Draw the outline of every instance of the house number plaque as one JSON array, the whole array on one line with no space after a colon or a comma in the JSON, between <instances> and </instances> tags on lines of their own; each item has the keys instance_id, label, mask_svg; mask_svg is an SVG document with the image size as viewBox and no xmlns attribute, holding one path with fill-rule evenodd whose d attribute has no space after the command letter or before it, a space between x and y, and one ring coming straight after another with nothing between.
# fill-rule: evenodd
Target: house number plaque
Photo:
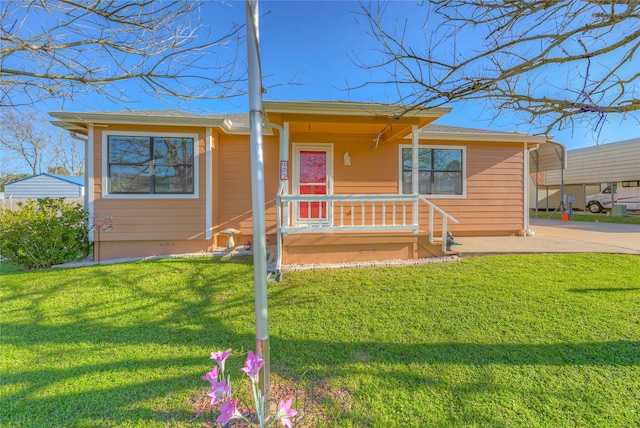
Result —
<instances>
[{"instance_id":1,"label":"house number plaque","mask_svg":"<svg viewBox=\"0 0 640 428\"><path fill-rule=\"evenodd\" d=\"M286 160L281 160L280 163L280 180L288 180L288 161Z\"/></svg>"}]
</instances>

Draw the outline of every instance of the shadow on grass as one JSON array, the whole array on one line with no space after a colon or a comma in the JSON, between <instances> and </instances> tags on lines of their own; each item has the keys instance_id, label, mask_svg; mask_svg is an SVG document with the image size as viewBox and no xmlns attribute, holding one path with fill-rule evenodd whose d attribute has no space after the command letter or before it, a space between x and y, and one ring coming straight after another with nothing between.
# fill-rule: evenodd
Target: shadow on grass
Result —
<instances>
[{"instance_id":1,"label":"shadow on grass","mask_svg":"<svg viewBox=\"0 0 640 428\"><path fill-rule=\"evenodd\" d=\"M40 423L53 419L65 420L68 426L84 425L90 419L115 422L132 420L145 425L153 421L167 424L169 417L184 421L193 416L188 413L171 414L164 409L153 409L136 406L136 402L149 399L151 395L164 396L171 395L175 389L192 388L200 383L199 376L191 374L204 364L210 364L205 355L182 358L159 357L98 364L82 364L67 368L39 370L29 370L14 374L4 374L1 381L2 387L19 390L3 396L4 420L9 421L26 411L38 411ZM272 360L285 362L273 364L272 371L283 377L298 379L305 376L315 380L330 377L342 377L354 370L353 363L381 363L386 365L445 364L479 366L500 364L513 366L532 365L571 366L640 366L640 342L624 341L530 345L512 344L489 345L465 343L421 344L406 345L383 343L354 343L318 341L295 341L271 337ZM192 346L199 342L196 337L181 334L165 326L152 323L122 329L114 328L104 331L104 326L99 326L100 338L96 338L94 326L43 327L27 329L7 324L2 326L2 344L22 348L55 343L56 339L61 342L100 343L106 350L124 345L153 343L176 346ZM109 379L109 373L132 373L151 370L164 371L169 367L175 371L189 373L147 381L138 381L130 385L110 385L108 381L101 380L94 390L65 393L63 397L42 397L38 394L55 384L72 383L81 378ZM385 371L385 376L395 383L415 387L434 387L434 381L419 374L407 374L406 370ZM254 338L249 335L238 335L210 322L206 328L220 332L225 344L217 343L210 349L221 349L231 343L251 349ZM209 341L200 338L199 345L212 345ZM476 384L469 393L477 394L480 390ZM316 369L310 370L307 366L311 361ZM109 399L106 403L100 397L109 395ZM52 338L43 340L39 339L40 335ZM483 388L493 389L490 383Z\"/></svg>"},{"instance_id":2,"label":"shadow on grass","mask_svg":"<svg viewBox=\"0 0 640 428\"><path fill-rule=\"evenodd\" d=\"M187 297L160 287L141 287L149 278L149 273L130 269L123 275L104 268L99 274L105 295L98 300L86 301L74 278L43 287L41 292L25 293L16 292L10 299L28 298L29 305L30 321L11 322L11 313L4 313L0 339L3 349L12 348L11 354L3 353L2 361L3 373L0 381L2 420L12 426L43 425L56 426L118 425L124 422L138 426L188 421L193 415L184 410L172 412L166 408L149 408L147 402L205 386L199 378L212 363L201 349L220 350L233 345L234 349L252 349L255 342L254 336L231 328L226 318L230 315L245 319L250 325L253 320L253 296L240 294L220 298L229 290L230 285L251 279L250 265L226 272L193 271L168 262L162 266L165 275L185 275L191 294ZM640 342L623 340L585 343L523 344L434 343L358 343L335 340L294 340L271 336L273 372L283 377L321 379L330 376L341 377L362 369L362 365L380 363L392 368L384 373L393 382L411 387L437 387L433 380L404 369L410 365L444 364L476 366L497 365L522 366L640 366ZM174 357L159 354L127 355L117 361L92 363L79 361L66 367L11 370L11 355L24 351L33 358L55 359L66 350L75 346L107 355L127 347L172 348L186 356ZM48 300L72 291L65 299L74 302L63 316L70 321L54 324L41 308ZM134 325L117 326L114 320L128 312L138 320ZM471 387L470 394L493 387L491 378ZM110 287L128 287L132 292L120 297L109 295ZM145 312L167 307L163 317L146 320ZM150 371L167 372L162 378L144 380L140 374ZM117 312L101 310L105 304L119 305L123 308ZM94 387L77 386L80 379L93 379ZM282 300L287 288L274 290L273 296ZM358 425L367 422L351 415ZM236 357L234 370L239 367L241 357ZM46 392L52 389L65 391L55 394ZM127 302L133 295L138 301Z\"/></svg>"},{"instance_id":3,"label":"shadow on grass","mask_svg":"<svg viewBox=\"0 0 640 428\"><path fill-rule=\"evenodd\" d=\"M599 293L620 292L629 292L640 291L640 287L631 288L627 287L628 288L608 287L603 287L599 288L571 288L567 290L575 293Z\"/></svg>"}]
</instances>

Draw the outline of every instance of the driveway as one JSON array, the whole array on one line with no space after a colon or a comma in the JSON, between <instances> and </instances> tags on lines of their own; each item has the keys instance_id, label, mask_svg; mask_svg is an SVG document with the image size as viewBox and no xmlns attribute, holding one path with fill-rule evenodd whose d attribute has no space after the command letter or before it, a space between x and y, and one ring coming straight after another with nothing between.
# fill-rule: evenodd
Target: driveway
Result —
<instances>
[{"instance_id":1,"label":"driveway","mask_svg":"<svg viewBox=\"0 0 640 428\"><path fill-rule=\"evenodd\" d=\"M536 233L532 236L523 237L517 236L464 237L455 238L461 245L453 247L461 256L479 254L539 253L579 253L588 252L605 253L640 254L640 225L631 225L583 222L565 222L540 218L530 220L530 229Z\"/></svg>"}]
</instances>

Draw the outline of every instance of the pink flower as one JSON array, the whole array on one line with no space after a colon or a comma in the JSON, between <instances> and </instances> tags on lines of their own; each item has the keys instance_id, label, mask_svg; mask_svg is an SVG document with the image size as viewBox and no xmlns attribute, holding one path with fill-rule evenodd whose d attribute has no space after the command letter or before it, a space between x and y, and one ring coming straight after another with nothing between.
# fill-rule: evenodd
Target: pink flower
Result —
<instances>
[{"instance_id":1,"label":"pink flower","mask_svg":"<svg viewBox=\"0 0 640 428\"><path fill-rule=\"evenodd\" d=\"M223 425L227 424L230 420L236 417L240 417L242 416L237 410L237 404L238 400L232 400L229 398L227 398L227 401L220 406L220 414L216 420L216 422L220 423Z\"/></svg>"},{"instance_id":2,"label":"pink flower","mask_svg":"<svg viewBox=\"0 0 640 428\"><path fill-rule=\"evenodd\" d=\"M229 394L229 387L226 382L226 379L219 382L216 380L212 380L212 389L206 394L212 398L211 405L214 405L222 402L225 397Z\"/></svg>"},{"instance_id":3,"label":"pink flower","mask_svg":"<svg viewBox=\"0 0 640 428\"><path fill-rule=\"evenodd\" d=\"M220 351L216 352L212 352L210 358L215 360L218 364L220 366L220 370L224 373L224 365L225 361L227 358L231 353L231 348L230 348L223 352Z\"/></svg>"},{"instance_id":4,"label":"pink flower","mask_svg":"<svg viewBox=\"0 0 640 428\"><path fill-rule=\"evenodd\" d=\"M206 375L201 377L201 378L209 382L213 382L213 381L218 379L218 374L219 370L218 366L214 366L212 370L212 371L209 372L205 374Z\"/></svg>"},{"instance_id":5,"label":"pink flower","mask_svg":"<svg viewBox=\"0 0 640 428\"><path fill-rule=\"evenodd\" d=\"M257 381L258 374L260 370L264 364L264 360L261 357L261 353L255 354L249 349L246 362L244 367L239 370L244 372L255 381Z\"/></svg>"},{"instance_id":6,"label":"pink flower","mask_svg":"<svg viewBox=\"0 0 640 428\"><path fill-rule=\"evenodd\" d=\"M277 414L277 418L281 421L284 426L291 428L292 426L291 422L289 418L296 416L298 412L292 408L291 410L292 399L285 401L281 400L280 402L279 409Z\"/></svg>"}]
</instances>

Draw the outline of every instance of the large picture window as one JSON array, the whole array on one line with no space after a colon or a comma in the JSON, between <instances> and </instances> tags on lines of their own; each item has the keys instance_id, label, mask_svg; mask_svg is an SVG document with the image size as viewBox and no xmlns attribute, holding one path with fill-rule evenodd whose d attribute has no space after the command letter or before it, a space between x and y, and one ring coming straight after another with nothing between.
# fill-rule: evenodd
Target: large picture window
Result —
<instances>
[{"instance_id":1,"label":"large picture window","mask_svg":"<svg viewBox=\"0 0 640 428\"><path fill-rule=\"evenodd\" d=\"M419 157L418 161L419 193L430 195L463 195L463 170L464 154L462 148L432 148L420 147L418 153ZM412 194L412 147L401 147L401 193L406 194Z\"/></svg>"},{"instance_id":2,"label":"large picture window","mask_svg":"<svg viewBox=\"0 0 640 428\"><path fill-rule=\"evenodd\" d=\"M190 137L123 135L109 135L107 139L108 194L194 194L194 138Z\"/></svg>"}]
</instances>

